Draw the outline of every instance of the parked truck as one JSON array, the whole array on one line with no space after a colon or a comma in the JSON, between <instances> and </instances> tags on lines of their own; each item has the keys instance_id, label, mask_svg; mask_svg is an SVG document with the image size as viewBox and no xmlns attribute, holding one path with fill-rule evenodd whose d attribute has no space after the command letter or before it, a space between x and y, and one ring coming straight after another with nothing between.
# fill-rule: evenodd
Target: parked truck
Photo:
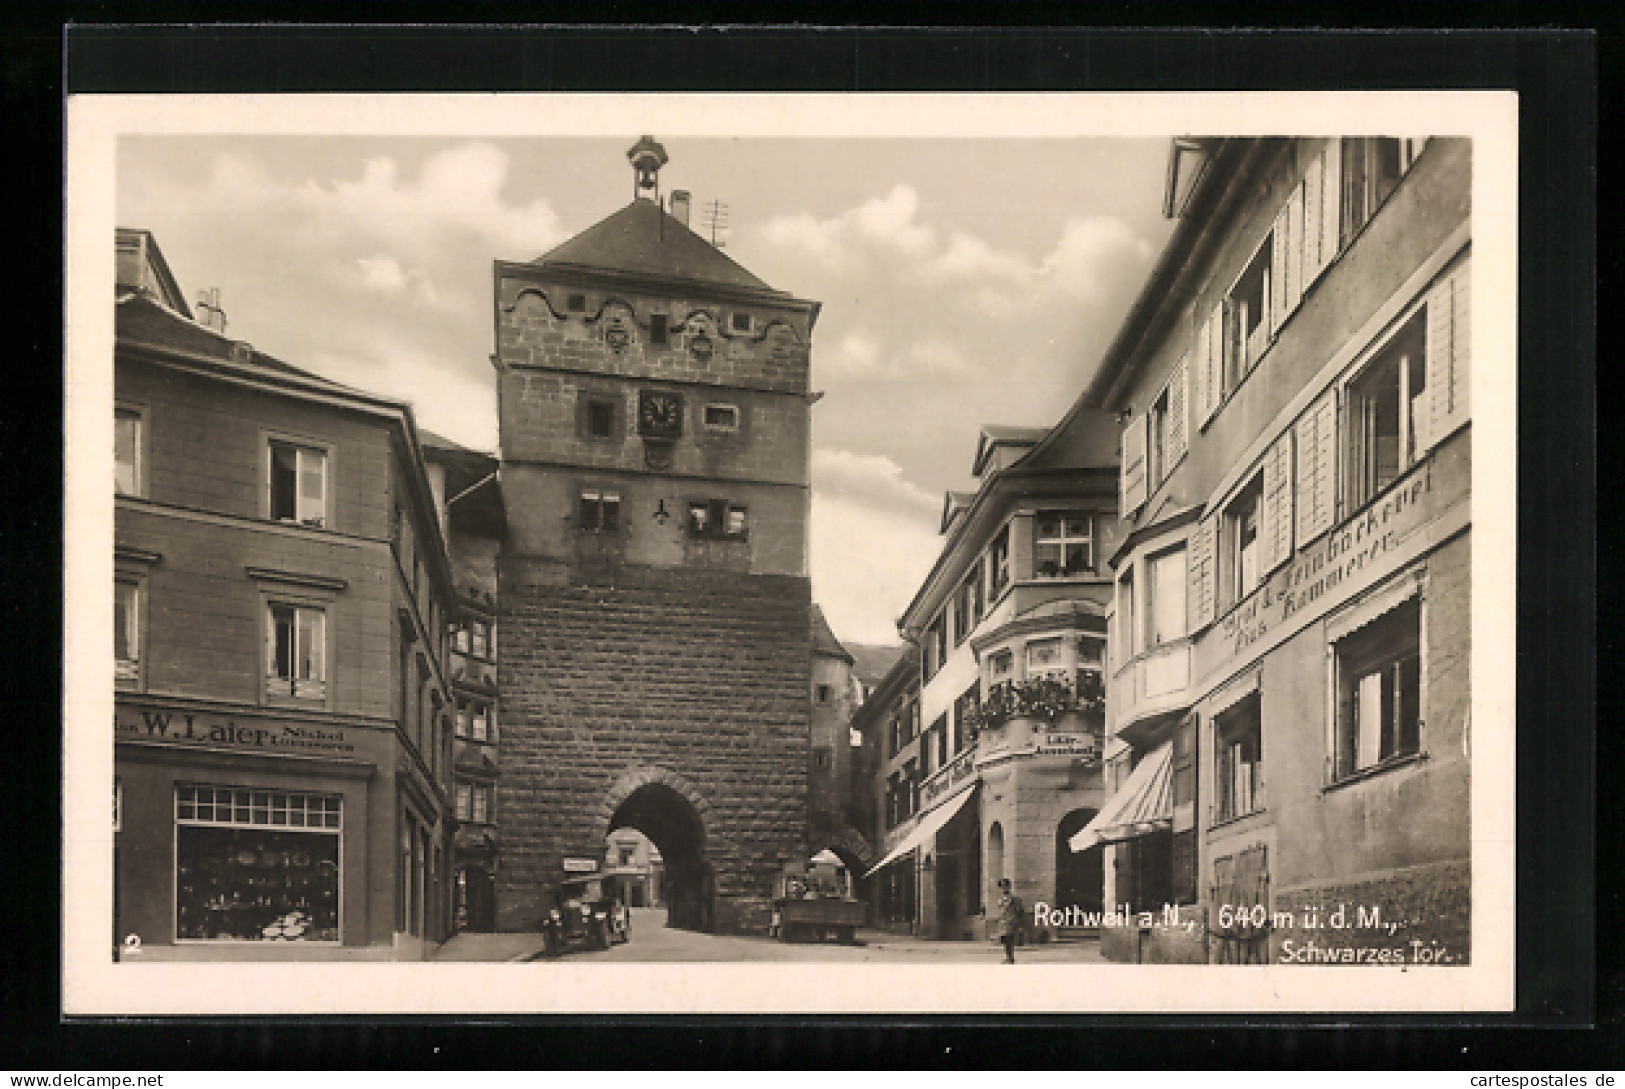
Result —
<instances>
[{"instance_id":1,"label":"parked truck","mask_svg":"<svg viewBox=\"0 0 1625 1089\"><path fill-rule=\"evenodd\" d=\"M773 927L777 937L784 941L809 940L835 940L849 944L854 943L857 929L866 921L866 905L852 897L851 875L833 852L825 850L807 863L788 863L775 879Z\"/></svg>"}]
</instances>

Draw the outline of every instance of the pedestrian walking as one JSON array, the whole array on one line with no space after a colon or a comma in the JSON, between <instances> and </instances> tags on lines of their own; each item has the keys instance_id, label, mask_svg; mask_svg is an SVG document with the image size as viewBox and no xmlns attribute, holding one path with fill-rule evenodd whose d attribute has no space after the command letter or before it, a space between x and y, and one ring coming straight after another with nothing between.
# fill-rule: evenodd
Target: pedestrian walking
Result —
<instances>
[{"instance_id":1,"label":"pedestrian walking","mask_svg":"<svg viewBox=\"0 0 1625 1089\"><path fill-rule=\"evenodd\" d=\"M998 921L999 935L1004 947L1006 956L1005 963L1015 964L1014 950L1019 932L1024 922L1024 907L1020 898L1013 893L1011 882L1007 877L997 882L1000 892Z\"/></svg>"}]
</instances>

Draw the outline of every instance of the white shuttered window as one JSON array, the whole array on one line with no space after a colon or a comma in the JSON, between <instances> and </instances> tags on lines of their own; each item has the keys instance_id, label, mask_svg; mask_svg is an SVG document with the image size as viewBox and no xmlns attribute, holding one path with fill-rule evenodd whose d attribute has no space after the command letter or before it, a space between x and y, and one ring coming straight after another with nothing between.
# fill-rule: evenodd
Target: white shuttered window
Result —
<instances>
[{"instance_id":1,"label":"white shuttered window","mask_svg":"<svg viewBox=\"0 0 1625 1089\"><path fill-rule=\"evenodd\" d=\"M1188 576L1188 610L1190 626L1193 633L1211 624L1215 616L1217 517L1209 517L1196 528L1189 541Z\"/></svg>"},{"instance_id":2,"label":"white shuttered window","mask_svg":"<svg viewBox=\"0 0 1625 1089\"><path fill-rule=\"evenodd\" d=\"M1469 418L1470 354L1470 266L1464 264L1459 270L1437 284L1429 293L1427 303L1427 387L1429 398L1426 432L1420 445L1427 448L1441 441Z\"/></svg>"},{"instance_id":3,"label":"white shuttered window","mask_svg":"<svg viewBox=\"0 0 1625 1089\"><path fill-rule=\"evenodd\" d=\"M1167 456L1167 472L1171 472L1184 457L1188 449L1189 415L1189 372L1188 355L1181 358L1168 385Z\"/></svg>"},{"instance_id":4,"label":"white shuttered window","mask_svg":"<svg viewBox=\"0 0 1625 1089\"><path fill-rule=\"evenodd\" d=\"M1121 476L1122 508L1125 513L1133 512L1143 505L1147 498L1146 464L1147 446L1147 417L1142 414L1129 424L1123 433L1122 444L1123 448Z\"/></svg>"},{"instance_id":5,"label":"white shuttered window","mask_svg":"<svg viewBox=\"0 0 1625 1089\"><path fill-rule=\"evenodd\" d=\"M1335 518L1336 454L1336 389L1330 389L1309 408L1294 426L1296 453L1295 521L1298 547L1306 545L1331 527Z\"/></svg>"},{"instance_id":6,"label":"white shuttered window","mask_svg":"<svg viewBox=\"0 0 1625 1089\"><path fill-rule=\"evenodd\" d=\"M1266 576L1291 558L1293 549L1292 435L1290 431L1281 435L1266 454L1263 467L1263 526L1261 534L1261 573Z\"/></svg>"}]
</instances>

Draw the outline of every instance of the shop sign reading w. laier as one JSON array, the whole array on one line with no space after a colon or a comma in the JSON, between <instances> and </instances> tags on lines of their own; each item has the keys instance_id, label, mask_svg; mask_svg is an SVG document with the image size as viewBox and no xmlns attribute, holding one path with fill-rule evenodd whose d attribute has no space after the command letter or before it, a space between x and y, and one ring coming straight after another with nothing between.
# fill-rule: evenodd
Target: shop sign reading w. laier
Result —
<instances>
[{"instance_id":1,"label":"shop sign reading w. laier","mask_svg":"<svg viewBox=\"0 0 1625 1089\"><path fill-rule=\"evenodd\" d=\"M116 707L114 719L115 739L123 741L139 740L194 746L221 746L289 752L354 753L355 747L343 729L300 724L259 722L240 724L228 715L150 708Z\"/></svg>"}]
</instances>

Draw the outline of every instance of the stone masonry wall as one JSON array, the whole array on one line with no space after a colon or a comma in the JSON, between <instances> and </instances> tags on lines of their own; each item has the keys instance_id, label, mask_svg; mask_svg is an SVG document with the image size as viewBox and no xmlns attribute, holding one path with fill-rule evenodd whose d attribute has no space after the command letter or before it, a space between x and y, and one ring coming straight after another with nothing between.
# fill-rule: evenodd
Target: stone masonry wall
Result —
<instances>
[{"instance_id":1,"label":"stone masonry wall","mask_svg":"<svg viewBox=\"0 0 1625 1089\"><path fill-rule=\"evenodd\" d=\"M605 802L617 782L647 769L675 776L695 792L705 828L705 859L716 869L718 930L740 930L765 921L773 874L805 851L810 679L809 585L804 578L623 565L592 576L564 563L505 555L501 573L500 682L505 694L501 778L497 806L503 832L497 892L499 930L533 927L539 889L561 877L562 858L601 856Z\"/></svg>"}]
</instances>

